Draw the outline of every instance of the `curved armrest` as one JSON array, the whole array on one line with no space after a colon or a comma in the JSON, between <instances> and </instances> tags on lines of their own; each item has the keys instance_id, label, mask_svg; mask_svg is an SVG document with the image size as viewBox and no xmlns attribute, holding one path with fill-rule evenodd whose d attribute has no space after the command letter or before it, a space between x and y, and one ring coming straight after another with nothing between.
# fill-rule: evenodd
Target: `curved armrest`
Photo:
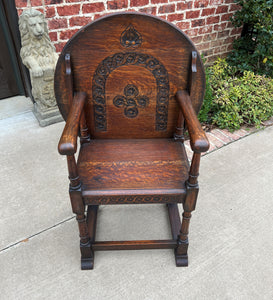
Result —
<instances>
[{"instance_id":1,"label":"curved armrest","mask_svg":"<svg viewBox=\"0 0 273 300\"><path fill-rule=\"evenodd\" d=\"M192 103L188 92L184 90L182 91L178 91L176 94L176 98L179 104L186 122L188 129L190 137L190 141L192 150L197 153L204 152L206 152L209 148L209 143L204 131L203 130L194 110L192 106Z\"/></svg>"},{"instance_id":2,"label":"curved armrest","mask_svg":"<svg viewBox=\"0 0 273 300\"><path fill-rule=\"evenodd\" d=\"M59 153L62 155L72 155L76 153L77 149L77 139L80 121L81 115L84 105L86 98L86 93L83 92L75 93L68 117L66 121L66 124L59 142L58 149Z\"/></svg>"}]
</instances>

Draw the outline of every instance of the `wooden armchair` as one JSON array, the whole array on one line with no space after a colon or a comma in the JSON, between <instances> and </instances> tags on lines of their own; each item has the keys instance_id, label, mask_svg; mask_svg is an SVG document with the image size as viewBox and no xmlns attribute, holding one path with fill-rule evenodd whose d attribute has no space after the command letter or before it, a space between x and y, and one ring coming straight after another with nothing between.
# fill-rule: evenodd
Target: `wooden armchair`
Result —
<instances>
[{"instance_id":1,"label":"wooden armchair","mask_svg":"<svg viewBox=\"0 0 273 300\"><path fill-rule=\"evenodd\" d=\"M198 184L197 180L201 153L208 150L209 144L196 116L202 104L205 85L205 77L201 59L193 44L184 33L171 24L158 18L142 14L129 12L104 17L82 28L65 46L58 60L55 75L55 92L58 105L66 123L58 148L60 154L67 156L70 185L69 192L73 211L76 215L80 233L81 269L92 269L94 264L94 251L105 250L149 249L168 248L174 249L177 266L188 266L188 230L191 213L195 208L198 191ZM114 204L143 204L146 203L167 203L173 239L162 240L95 241L96 219L99 205ZM183 143L185 123L190 137L191 147L194 152L190 167ZM184 209L182 224L179 215L177 203L182 203ZM80 139L80 151L76 161L77 143L78 135Z\"/></svg>"}]
</instances>

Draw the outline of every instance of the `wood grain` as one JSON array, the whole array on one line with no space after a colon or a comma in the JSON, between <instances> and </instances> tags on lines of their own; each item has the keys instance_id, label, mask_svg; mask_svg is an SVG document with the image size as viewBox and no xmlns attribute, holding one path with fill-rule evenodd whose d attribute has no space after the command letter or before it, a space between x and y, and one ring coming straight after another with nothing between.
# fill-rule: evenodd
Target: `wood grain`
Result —
<instances>
[{"instance_id":1,"label":"wood grain","mask_svg":"<svg viewBox=\"0 0 273 300\"><path fill-rule=\"evenodd\" d=\"M142 250L149 249L147 250L154 249L172 249L176 248L177 244L177 240L142 240L138 241L137 240L133 241L101 241L103 242L98 241L94 243L92 247L95 251L124 250Z\"/></svg>"},{"instance_id":2,"label":"wood grain","mask_svg":"<svg viewBox=\"0 0 273 300\"><path fill-rule=\"evenodd\" d=\"M61 112L66 120L69 110L68 92L66 88L66 74L65 55L69 54L71 58L71 66L73 74L73 85L75 91L83 91L87 93L87 102L84 109L87 125L91 136L95 138L172 138L177 122L179 108L174 96L179 89L187 89L191 62L192 51L196 51L195 47L185 34L171 24L155 17L136 13L127 13L125 14L115 14L95 21L82 29L68 42L59 58L55 74L55 88L56 98ZM115 107L112 100L118 95L122 95L124 89L127 84L133 84L138 87L140 94L149 97L149 105L144 109L140 109L137 118L125 118L123 110ZM157 109L158 97L160 86L153 71L153 66L149 64L153 57L157 61L156 68L163 66L167 74L169 90L168 95L168 105L163 108L167 110L166 117L166 129L157 131L157 111L162 108ZM200 108L203 100L204 90L204 72L201 60L198 53L196 63L197 71L195 80L192 84L191 99L196 113ZM94 98L93 87L98 68L109 57L108 64L110 69L104 71L100 69L99 73L102 80L104 105L97 107ZM121 42L121 34L131 25L141 36L141 44L134 47L125 47ZM96 108L100 109L106 124L103 130L96 129L95 112ZM140 63L139 58L128 62L128 53L150 57L145 63ZM125 55L122 61L118 62L112 58L121 53Z\"/></svg>"},{"instance_id":3,"label":"wood grain","mask_svg":"<svg viewBox=\"0 0 273 300\"><path fill-rule=\"evenodd\" d=\"M188 129L190 137L190 141L191 147L193 151L198 153L202 152L206 152L209 148L209 143L205 133L202 128L200 123L192 106L191 97L190 97L188 92L186 91L178 91L176 94L176 98L179 104L186 122Z\"/></svg>"},{"instance_id":4,"label":"wood grain","mask_svg":"<svg viewBox=\"0 0 273 300\"><path fill-rule=\"evenodd\" d=\"M86 94L83 92L79 92L75 94L70 110L70 112L66 121L66 124L59 142L58 149L59 153L63 155L73 155L77 150L77 140L80 123L80 120L82 112L86 97Z\"/></svg>"},{"instance_id":5,"label":"wood grain","mask_svg":"<svg viewBox=\"0 0 273 300\"><path fill-rule=\"evenodd\" d=\"M83 197L111 197L119 195L124 196L132 196L167 195L177 195L185 193L185 182L187 178L189 168L184 146L180 143L170 139L120 140L108 140L94 140L89 144L84 144L81 149L78 160L78 165L79 175L82 181Z\"/></svg>"},{"instance_id":6,"label":"wood grain","mask_svg":"<svg viewBox=\"0 0 273 300\"><path fill-rule=\"evenodd\" d=\"M77 216L80 235L81 265L82 269L92 269L94 265L94 250L118 250L171 248L175 250L176 266L188 266L188 232L191 213L195 208L198 191L198 175L201 152L206 151L209 145L196 116L202 104L205 85L205 75L201 59L193 44L184 33L170 23L158 18L144 14L128 12L109 15L93 22L82 28L65 46L58 60L55 75L55 92L58 106L66 122L65 128L59 144L59 153L67 155L70 184L70 197L73 211ZM112 241L95 241L97 214L99 205L114 204L138 204L141 203L166 203L171 225L172 239L166 240ZM185 129L184 123L187 125L194 154L190 169L183 142ZM81 146L77 162L74 155L77 149L77 134L81 139ZM180 219L177 203L182 203L184 210L182 224Z\"/></svg>"}]
</instances>

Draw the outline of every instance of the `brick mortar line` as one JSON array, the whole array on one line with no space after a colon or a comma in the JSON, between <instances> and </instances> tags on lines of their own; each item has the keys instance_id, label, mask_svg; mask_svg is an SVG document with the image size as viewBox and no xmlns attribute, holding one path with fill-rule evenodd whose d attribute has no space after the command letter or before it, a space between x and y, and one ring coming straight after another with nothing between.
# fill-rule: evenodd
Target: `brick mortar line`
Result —
<instances>
[{"instance_id":1,"label":"brick mortar line","mask_svg":"<svg viewBox=\"0 0 273 300\"><path fill-rule=\"evenodd\" d=\"M80 9L82 12L82 9L83 5L88 4L104 3L105 5L105 10L101 11L102 13L106 11L109 12L110 11L116 12L120 10L124 10L132 8L141 8L154 7L159 8L165 5L169 5L174 4L175 6L175 11L173 12L163 13L159 15L172 14L182 12L196 11L200 11L201 15L204 9L214 8L217 9L217 5L210 5L206 7L202 8L195 8L177 9L177 5L179 2L156 3L152 4L149 2L148 4L139 6L131 6L130 4L130 0L128 0L128 6L124 8L114 9L108 9L107 6L108 0L105 1L98 1L90 3L91 2L83 2L63 3L51 4L45 5L45 4L38 6L32 6L32 8L38 9L42 9L46 11L46 7L52 8L54 6L55 10L60 7L67 7L71 6L80 5ZM224 15L235 12L235 10L232 11L215 13L214 14L210 14L203 16L202 15L193 19L201 19L209 17L215 17ZM26 7L18 7L18 9L25 9L28 7L24 6ZM93 12L95 13L90 13L88 14L93 14L100 13L101 12ZM231 4L226 5L231 7ZM187 19L192 21L192 18ZM68 16L61 16L64 17L70 17ZM75 15L70 15L73 16L77 16Z\"/></svg>"},{"instance_id":2,"label":"brick mortar line","mask_svg":"<svg viewBox=\"0 0 273 300\"><path fill-rule=\"evenodd\" d=\"M180 3L178 2L157 3L151 4L149 1L149 3L145 5L137 6L131 5L130 0L128 2L128 6L124 8L114 9L108 9L107 5L109 1L105 0L103 1L98 1L90 3L91 2L80 2L66 3L46 4L48 5L43 4L38 6L32 6L32 8L37 8L41 9L46 10L47 7L51 8L54 7L55 9L61 7L67 7L71 6L80 5L80 9L82 9L83 5L88 4L104 3L105 7L105 11L115 11L133 8L154 7L159 8L163 6L170 5L174 4L175 8L175 11L166 13L167 14L171 14L177 12L201 11L200 12L201 15L204 9L214 8L217 9L217 4L211 5L206 6L208 7L200 8L195 8L197 7L182 9L178 9L176 5ZM237 10L231 10L233 11L228 10L230 11L225 12L221 12L202 16L202 15L194 19L204 18L211 17L215 17L224 15L232 13L233 13ZM27 6L23 7L17 7L17 9L22 9L22 10L27 8ZM231 5L232 4L228 4L229 8L230 9ZM93 13L97 13L99 12L95 12Z\"/></svg>"},{"instance_id":3,"label":"brick mortar line","mask_svg":"<svg viewBox=\"0 0 273 300\"><path fill-rule=\"evenodd\" d=\"M228 143L224 141L220 139L220 138L213 134L213 132L209 132L210 134L211 135L222 143L225 144L226 144ZM221 132L221 131L220 130L220 132ZM216 145L215 144L215 146L216 146Z\"/></svg>"},{"instance_id":4,"label":"brick mortar line","mask_svg":"<svg viewBox=\"0 0 273 300\"><path fill-rule=\"evenodd\" d=\"M96 13L89 13L73 15L65 16L60 16L56 14L54 17L49 17L48 16L47 21L62 19L70 20L71 18L80 17L93 17L96 15L101 14L98 12ZM209 32L201 34L201 35L205 35L209 34L222 32L227 31L231 32L234 28L235 27L231 27L229 28L225 28L222 30L217 30L213 28L211 32ZM224 24L220 22L216 23L208 24L199 26L189 27L189 29L203 29L207 26L210 25L213 27L216 25ZM168 21L174 24L186 22L184 23L190 23L192 19L185 19L187 18L180 20ZM165 16L169 17L168 16L172 14L156 14L160 17ZM239 35L239 33L234 33L230 35L228 35L228 37L231 37ZM140 9L145 8L149 8L146 6L142 6L144 7L137 7ZM223 37L217 39L222 39L227 38L227 36L223 36L225 37ZM110 15L110 13L114 13L116 11L108 11ZM101 13L104 13L106 11L102 11ZM126 9L122 10L126 12ZM177 14L179 13L175 13L173 14ZM54 30L56 29L52 29L50 30ZM207 18L202 18L205 19Z\"/></svg>"},{"instance_id":5,"label":"brick mortar line","mask_svg":"<svg viewBox=\"0 0 273 300\"><path fill-rule=\"evenodd\" d=\"M260 128L252 131L251 132L247 132L242 136L239 135L235 133L232 134L235 134L238 138L239 139L234 139L227 135L220 129L217 128L216 130L231 140L229 142L225 142L223 141L212 133L211 132L207 132L213 135L213 137L220 141L223 145L219 147L216 146L213 142L209 140L209 143L213 145L215 148L204 153L202 153L202 156L209 154L222 148L230 144L238 141L246 137L264 129L270 126L264 126ZM184 143L185 148L193 152L190 146L190 144L188 145ZM188 139L187 141L189 141Z\"/></svg>"},{"instance_id":6,"label":"brick mortar line","mask_svg":"<svg viewBox=\"0 0 273 300\"><path fill-rule=\"evenodd\" d=\"M210 153L218 150L232 143L239 141L239 140L244 138L255 133L264 129L269 126L264 126L260 128L252 131L251 132L247 132L242 136L239 135L235 133L232 133L238 136L238 139L234 139L226 135L225 134L221 129L216 129L227 137L231 139L230 142L224 143L223 144L221 147L218 147L213 144L213 142L209 141L211 143L215 146L215 149L206 152L202 155L206 155ZM220 139L213 135L213 136L219 140Z\"/></svg>"},{"instance_id":7,"label":"brick mortar line","mask_svg":"<svg viewBox=\"0 0 273 300\"><path fill-rule=\"evenodd\" d=\"M216 131L221 133L222 134L226 137L230 139L232 140L230 141L237 141L235 140L231 137L226 134L223 130L217 128ZM236 136L240 137L240 136L234 133Z\"/></svg>"},{"instance_id":8,"label":"brick mortar line","mask_svg":"<svg viewBox=\"0 0 273 300\"><path fill-rule=\"evenodd\" d=\"M88 2L84 3L80 2L58 4L50 5L50 7L53 7L55 11L55 16L51 18L46 18L49 20L55 19L62 18L69 20L73 17L80 16L85 16L91 18L98 14L106 12L112 13L118 11L115 9L108 9L107 6L108 0L93 2L96 3L105 3L105 10L98 12L87 13L83 14L82 12L82 8L84 4L89 4ZM177 6L178 2L167 2L176 5L175 11L168 13L157 13L157 15L166 17L166 18L170 15L174 14L185 13L188 11L200 11L200 15L204 9L209 8L217 8L216 5L210 5L205 8L194 8L182 10L177 10ZM75 5L80 5L80 9L79 14L64 16L60 16L57 11L57 7L67 7ZM117 10L121 11L125 11L131 8L139 10L140 9L152 7L150 3L142 6L131 6L130 0L128 1L128 7L119 9ZM216 15L199 16L201 17L195 19L206 19L211 16L221 16L227 14L227 12L223 12ZM182 19L184 20L171 21L175 24L180 21L181 22L186 21L190 22L194 19ZM151 4L157 9L163 5L165 5L161 3ZM228 23L227 19L226 21L219 21L218 23L208 24L206 25L211 25L221 23ZM192 29L204 28L205 25L202 26L190 27ZM46 6L38 6L35 8L40 8L46 11ZM61 29L52 29L51 32L57 32ZM213 29L211 33L222 32ZM228 35L231 37L238 35L239 34ZM78 28L74 26L73 27L69 27L69 29ZM225 30L229 30L230 32L232 28L224 29ZM231 4L226 5L231 7Z\"/></svg>"},{"instance_id":9,"label":"brick mortar line","mask_svg":"<svg viewBox=\"0 0 273 300\"><path fill-rule=\"evenodd\" d=\"M130 9L154 8L160 8L163 6L159 5L154 5L152 6L148 4L139 6L130 6L118 9L108 9L106 5L106 9L98 12L92 12L83 14L82 11L82 7L84 4L83 2L80 7L80 9L79 14L71 15L59 15L58 10L56 11L57 8L62 7L67 7L72 6L74 5L56 6L58 5L55 5L51 7L55 8L57 18L58 17L71 17L81 15L79 16L85 15L96 14L108 12L117 12L122 10L122 11ZM185 18L185 20L195 20L206 19L209 17L214 17L226 15L228 13L220 13L218 14L208 15L204 16L200 16L193 18ZM188 12L193 10L185 9L187 10L176 10L172 12L164 13L159 13L158 11L157 15L162 16L166 16L174 14L176 14ZM41 6L33 7L33 8L38 9L42 9L46 10L46 8ZM223 23L225 22L229 22L228 20L224 20ZM221 23L223 21L219 21L219 22L213 24ZM195 11L199 11L199 9L195 9ZM75 5L79 5L81 4L77 4ZM177 21L181 21L183 20L179 20ZM206 25L210 25L212 24L208 24Z\"/></svg>"},{"instance_id":10,"label":"brick mortar line","mask_svg":"<svg viewBox=\"0 0 273 300\"><path fill-rule=\"evenodd\" d=\"M52 29L51 28L50 32L59 32L71 30L78 29L82 28L82 25L77 25L79 26L70 26L66 28ZM205 41L206 43L210 43L214 41L219 41L224 40L227 38L235 38L239 36L241 34L231 34L233 35L228 35L224 37L214 39L210 41ZM214 31L208 33L200 34L196 35L198 36L192 36L192 38L198 37L202 37L203 38L208 36L212 34L221 32L223 31L218 31L214 30ZM212 49L223 46L227 46L230 44L225 44L221 45L215 46L208 48L211 49ZM194 29L201 29L205 27L203 26L199 26L201 27L197 27L189 28L189 30ZM94 15L87 15L80 16L79 14L79 17L89 17L92 19L93 16L94 18ZM172 23L176 26L177 22L183 22L183 20L179 21L174 21L170 23ZM201 41L202 42L198 42L194 44L196 45L199 45L205 43ZM67 19L68 21L71 19L78 16L71 16L71 18L64 18ZM51 18L47 20L59 19L57 18Z\"/></svg>"},{"instance_id":11,"label":"brick mortar line","mask_svg":"<svg viewBox=\"0 0 273 300\"><path fill-rule=\"evenodd\" d=\"M217 150L218 149L221 147L217 147L213 142L214 141L212 141L208 138L210 145L214 146ZM209 150L205 153L210 152ZM208 137L208 136L207 135L207 137ZM211 149L211 151L212 151L212 150Z\"/></svg>"},{"instance_id":12,"label":"brick mortar line","mask_svg":"<svg viewBox=\"0 0 273 300\"><path fill-rule=\"evenodd\" d=\"M169 16L176 15L183 15L183 20L170 20L170 22L182 29L191 39L195 40L195 44L200 52L203 53L209 50L209 52L205 54L208 59L212 60L218 56L224 56L230 52L230 48L231 42L224 42L228 39L235 39L241 34L239 33L233 32L234 26L229 26L229 19L223 20L224 16L230 15L236 11L235 7L235 3L227 3L209 2L206 7L195 7L195 3L192 3L192 7L183 9L179 9L180 1L175 1L171 2L168 0L164 3L151 3L151 0L146 4L139 6L134 6L131 0L127 0L127 6L123 8L115 9L108 8L109 0L96 0L93 2L84 1L58 3L45 5L45 1L43 0L42 5L31 7L42 10L46 16L47 8L51 9L54 14L54 17L46 17L47 21L57 21L61 19L65 28L53 28L48 31L55 35L52 41L55 46L56 46L58 53L69 38L69 31L74 31L80 29L83 25L75 26L70 26L70 21L72 18L83 17L90 18L90 22L102 15L118 12L124 12L132 10L137 11L148 9L154 9L154 14L163 19L169 20ZM64 16L59 15L58 10L60 8L67 8L79 5L80 8L78 13ZM88 13L83 13L83 6L93 4L95 5L99 3L103 5L104 9L100 11L95 11ZM174 7L174 11L160 13L160 8L171 5ZM187 12L199 12L199 17L195 18L186 18ZM194 26L194 21L203 19L205 24L197 26ZM206 24L210 18L219 18L218 22ZM217 41L224 44L212 46L212 43ZM214 14L207 14L206 10L214 10ZM210 41L208 37L215 34L217 36ZM27 8L26 6L24 7L17 7L17 9L22 11ZM219 37L219 33L227 31L223 37ZM228 10L221 12L221 7L224 7ZM205 32L206 28L210 28L211 32ZM215 29L217 25L224 28ZM65 31L67 38L65 36Z\"/></svg>"}]
</instances>

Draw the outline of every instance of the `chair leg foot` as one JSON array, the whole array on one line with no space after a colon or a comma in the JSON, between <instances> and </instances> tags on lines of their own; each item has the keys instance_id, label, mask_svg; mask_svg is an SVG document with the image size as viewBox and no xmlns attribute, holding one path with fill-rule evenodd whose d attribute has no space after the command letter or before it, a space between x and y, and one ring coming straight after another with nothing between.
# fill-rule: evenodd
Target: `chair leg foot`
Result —
<instances>
[{"instance_id":1,"label":"chair leg foot","mask_svg":"<svg viewBox=\"0 0 273 300\"><path fill-rule=\"evenodd\" d=\"M188 257L187 253L189 244L188 239L188 234L189 224L191 216L191 212L188 212L184 211L183 216L182 223L179 235L178 234L177 247L175 250L176 266L180 267L181 266L188 266Z\"/></svg>"},{"instance_id":2,"label":"chair leg foot","mask_svg":"<svg viewBox=\"0 0 273 300\"><path fill-rule=\"evenodd\" d=\"M187 267L188 265L188 255L186 254L182 255L178 255L175 251L175 255L176 265L178 267Z\"/></svg>"},{"instance_id":3,"label":"chair leg foot","mask_svg":"<svg viewBox=\"0 0 273 300\"><path fill-rule=\"evenodd\" d=\"M94 265L94 251L92 250L91 243L89 242L85 243L80 243L81 257L81 269L84 270L88 270L93 269Z\"/></svg>"},{"instance_id":4,"label":"chair leg foot","mask_svg":"<svg viewBox=\"0 0 273 300\"><path fill-rule=\"evenodd\" d=\"M91 256L91 258L81 258L81 270L90 270L94 268L94 260Z\"/></svg>"}]
</instances>

